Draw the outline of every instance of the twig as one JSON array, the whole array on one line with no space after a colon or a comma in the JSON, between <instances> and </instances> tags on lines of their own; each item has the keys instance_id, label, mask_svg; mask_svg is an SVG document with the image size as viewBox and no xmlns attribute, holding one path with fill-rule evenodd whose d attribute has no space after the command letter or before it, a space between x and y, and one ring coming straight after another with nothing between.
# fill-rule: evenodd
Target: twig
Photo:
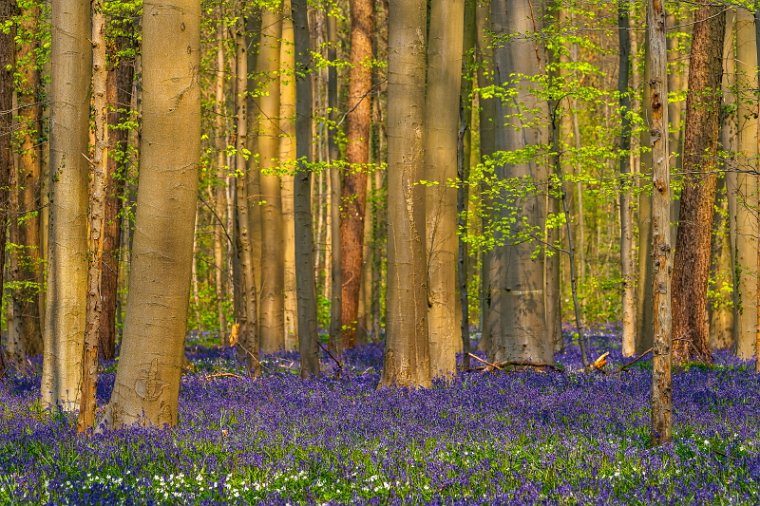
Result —
<instances>
[{"instance_id":1,"label":"twig","mask_svg":"<svg viewBox=\"0 0 760 506\"><path fill-rule=\"evenodd\" d=\"M637 357L625 364L619 367L613 374L618 374L626 370L631 366L640 360L653 351L651 347L645 351Z\"/></svg>"},{"instance_id":2,"label":"twig","mask_svg":"<svg viewBox=\"0 0 760 506\"><path fill-rule=\"evenodd\" d=\"M217 373L205 375L205 379L208 381L215 378L224 377L231 377L239 379L245 379L244 377L234 373L224 372L219 372L221 373Z\"/></svg>"},{"instance_id":3,"label":"twig","mask_svg":"<svg viewBox=\"0 0 760 506\"><path fill-rule=\"evenodd\" d=\"M490 370L494 369L503 370L498 364L488 362L488 361L484 360L477 356L471 353L468 353L469 356L491 368L492 369L483 369L486 370Z\"/></svg>"},{"instance_id":4,"label":"twig","mask_svg":"<svg viewBox=\"0 0 760 506\"><path fill-rule=\"evenodd\" d=\"M319 347L328 354L331 359L335 362L338 367L341 372L343 368L343 367L341 363L330 351L330 350L325 347L322 343L318 342Z\"/></svg>"}]
</instances>

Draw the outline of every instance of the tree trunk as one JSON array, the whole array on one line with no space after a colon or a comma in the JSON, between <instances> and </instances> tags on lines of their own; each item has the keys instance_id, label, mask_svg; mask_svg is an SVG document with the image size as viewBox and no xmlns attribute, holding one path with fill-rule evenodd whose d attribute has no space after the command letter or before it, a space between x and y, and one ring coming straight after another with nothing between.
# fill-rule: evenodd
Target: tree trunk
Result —
<instances>
[{"instance_id":1,"label":"tree trunk","mask_svg":"<svg viewBox=\"0 0 760 506\"><path fill-rule=\"evenodd\" d=\"M257 313L257 289L255 271L259 266L256 264L252 242L251 218L252 208L256 203L251 204L251 194L247 174L256 167L251 160L247 162L243 153L248 141L248 66L247 41L244 28L245 24L241 21L235 34L236 62L235 94L236 100L236 148L235 165L238 176L236 183L237 240L237 254L239 261L241 294L242 298L241 311L238 318L240 324L237 344L239 351L238 355L244 358L253 377L261 375L261 365L259 360L260 344Z\"/></svg>"},{"instance_id":2,"label":"tree trunk","mask_svg":"<svg viewBox=\"0 0 760 506\"><path fill-rule=\"evenodd\" d=\"M81 433L92 429L95 420L99 349L103 312L103 300L101 295L105 237L105 219L108 163L109 151L108 105L107 85L108 75L106 59L106 40L105 36L106 20L102 0L93 0L91 12L92 24L92 103L94 119L94 135L93 156L90 170L89 215L89 242L86 314L86 321L82 362L82 391L77 422L77 432Z\"/></svg>"},{"instance_id":3,"label":"tree trunk","mask_svg":"<svg viewBox=\"0 0 760 506\"><path fill-rule=\"evenodd\" d=\"M14 162L14 156L11 142L13 131L13 115L10 113L13 109L14 74L16 70L14 40L16 32L12 28L8 31L0 30L0 308L2 303L6 242L7 225L12 211L10 193L13 189L12 182L12 174L15 169ZM13 0L1 0L0 5L0 20L10 20L16 13L15 4ZM5 373L5 346L0 346L0 378Z\"/></svg>"},{"instance_id":4,"label":"tree trunk","mask_svg":"<svg viewBox=\"0 0 760 506\"><path fill-rule=\"evenodd\" d=\"M17 48L17 91L18 112L17 121L21 137L21 148L19 156L20 212L24 213L24 219L17 224L19 231L18 239L23 248L16 254L24 257L18 264L18 281L22 281L25 286L16 288L13 292L14 303L19 309L14 316L19 320L21 333L20 338L24 346L24 353L31 355L41 354L43 350L42 333L39 301L43 283L39 210L41 205L40 198L40 180L41 174L40 145L42 141L39 96L40 87L37 56L39 49L39 22L40 10L38 5L33 4L23 7L19 28L23 33L21 43Z\"/></svg>"},{"instance_id":5,"label":"tree trunk","mask_svg":"<svg viewBox=\"0 0 760 506\"><path fill-rule=\"evenodd\" d=\"M630 42L630 27L629 18L630 2L626 0L620 0L618 6L619 62L618 91L620 95L621 132L620 141L620 170L622 187L620 191L621 235L621 256L623 332L622 340L623 344L622 349L624 356L635 355L636 307L634 269L633 218L633 208L632 204L633 182L629 152L631 148L631 127L628 115L631 109L631 101L629 93Z\"/></svg>"},{"instance_id":6,"label":"tree trunk","mask_svg":"<svg viewBox=\"0 0 760 506\"><path fill-rule=\"evenodd\" d=\"M136 223L122 351L106 422L115 427L133 425L172 426L177 423L178 396L182 364L192 263L192 247L197 195L198 168L200 157L200 97L198 81L200 49L200 4L193 0L167 0L158 4L146 5L142 22L143 96L143 125ZM181 139L183 149L176 149L177 139Z\"/></svg>"},{"instance_id":7,"label":"tree trunk","mask_svg":"<svg viewBox=\"0 0 760 506\"><path fill-rule=\"evenodd\" d=\"M456 299L457 229L457 188L454 184L457 178L457 152L463 41L464 0L433 0L430 9L430 23L427 57L427 92L425 108L425 140L424 179L435 184L425 187L425 226L428 269L428 325L431 371L433 378L451 378L456 372L456 351L461 338Z\"/></svg>"},{"instance_id":8,"label":"tree trunk","mask_svg":"<svg viewBox=\"0 0 760 506\"><path fill-rule=\"evenodd\" d=\"M295 118L296 98L294 36L294 31L290 0L283 0L284 10L280 59L281 63L280 90L281 97L280 110L280 139L279 156L281 165L285 172L281 177L283 235L284 301L284 321L285 349L289 351L298 350L297 325L297 306L295 260L294 190L294 171L296 143Z\"/></svg>"},{"instance_id":9,"label":"tree trunk","mask_svg":"<svg viewBox=\"0 0 760 506\"><path fill-rule=\"evenodd\" d=\"M264 86L265 94L256 98L258 117L256 122L258 127L257 138L259 161L261 192L261 224L262 236L261 289L259 327L262 351L267 354L283 350L285 345L284 322L284 276L283 225L280 178L274 171L278 167L280 127L279 121L280 105L280 84L278 76L280 64L280 40L282 32L282 11L266 9L262 12L261 41L257 58L257 73L266 80Z\"/></svg>"},{"instance_id":10,"label":"tree trunk","mask_svg":"<svg viewBox=\"0 0 760 506\"><path fill-rule=\"evenodd\" d=\"M671 300L670 295L671 281L670 210L671 206L668 137L666 25L663 3L659 0L649 0L647 8L647 30L649 54L647 58L650 111L649 126L653 165L652 231L653 277L654 336L652 390L652 444L661 444L670 441L672 437L671 341Z\"/></svg>"},{"instance_id":11,"label":"tree trunk","mask_svg":"<svg viewBox=\"0 0 760 506\"><path fill-rule=\"evenodd\" d=\"M739 273L737 287L738 297L736 309L735 342L736 356L749 360L755 353L755 345L758 328L758 255L760 244L758 240L758 173L742 172L735 175L736 209L736 269ZM735 162L737 167L745 171L758 171L758 101L757 96L758 82L757 67L758 63L753 14L743 8L736 8L736 31L736 101L738 126L738 149Z\"/></svg>"},{"instance_id":12,"label":"tree trunk","mask_svg":"<svg viewBox=\"0 0 760 506\"><path fill-rule=\"evenodd\" d=\"M215 171L215 178L213 188L213 199L215 219L213 230L213 243L215 274L215 291L217 306L220 336L223 344L230 343L227 337L228 329L228 324L225 311L225 298L227 294L225 279L224 275L226 270L224 263L225 225L224 219L227 209L226 191L228 176L228 170L226 157L227 145L226 113L225 78L226 69L225 62L225 42L227 30L225 21L220 21L217 30L217 63L215 80L214 123L214 143L216 152ZM234 252L228 250L229 256L235 256Z\"/></svg>"},{"instance_id":13,"label":"tree trunk","mask_svg":"<svg viewBox=\"0 0 760 506\"><path fill-rule=\"evenodd\" d=\"M340 339L342 350L356 346L357 320L362 272L365 212L366 208L367 165L369 161L370 122L371 116L373 8L373 0L350 0L351 24L350 68L347 100L346 104L347 138L346 156L347 164L343 170L340 206L340 256L341 286Z\"/></svg>"},{"instance_id":14,"label":"tree trunk","mask_svg":"<svg viewBox=\"0 0 760 506\"><path fill-rule=\"evenodd\" d=\"M305 162L310 159L312 140L312 83L310 74L296 79L296 158L298 162L298 169L294 178L294 207L296 275L298 336L301 361L301 376L305 378L319 374L319 338L317 326L316 287L314 272L314 250L312 230L311 197L310 188L311 171ZM292 11L295 34L294 39L297 65L300 71L313 70L310 42L306 0L292 0Z\"/></svg>"},{"instance_id":15,"label":"tree trunk","mask_svg":"<svg viewBox=\"0 0 760 506\"><path fill-rule=\"evenodd\" d=\"M424 195L418 182L421 178L424 160L423 153L425 88L426 22L426 0L391 0L389 8L388 129L388 264L386 349L380 386L419 387L431 387L430 363L427 330L427 288L425 259L424 210Z\"/></svg>"},{"instance_id":16,"label":"tree trunk","mask_svg":"<svg viewBox=\"0 0 760 506\"><path fill-rule=\"evenodd\" d=\"M680 363L693 359L711 362L706 293L710 261L711 235L716 186L718 137L723 44L725 17L723 7L702 0L696 12L690 60L683 163L683 186L673 274L673 359Z\"/></svg>"},{"instance_id":17,"label":"tree trunk","mask_svg":"<svg viewBox=\"0 0 760 506\"><path fill-rule=\"evenodd\" d=\"M545 49L534 35L543 29L544 5L521 0L507 4L506 0L495 0L492 5L493 32L498 36L514 35L503 45L494 49L494 68L496 85L514 87L516 95L513 106L497 103L496 150L517 153L519 162L497 167L497 176L504 179L512 179L528 185L527 194L520 196L508 191L506 196L518 209L501 209L502 217L516 210L518 221L510 226L506 244L495 249L490 261L491 344L489 355L495 363L516 361L541 366L554 364L554 337L550 332L552 325L548 318L552 313L547 306L545 293L551 280L547 278L544 266L545 249L535 258L536 241L518 239L530 231L523 230L520 220L525 219L530 226L544 230L549 207L545 192L549 181L549 164L538 155L527 155L526 148L546 146L549 142L547 101L538 96L530 77L543 74L546 61Z\"/></svg>"},{"instance_id":18,"label":"tree trunk","mask_svg":"<svg viewBox=\"0 0 760 506\"><path fill-rule=\"evenodd\" d=\"M51 103L50 154L50 219L43 368L41 393L44 405L70 411L77 409L81 383L82 357L86 309L87 277L87 245L88 129L89 125L91 52L90 35L90 12L88 3L76 3L54 0L52 6Z\"/></svg>"}]
</instances>

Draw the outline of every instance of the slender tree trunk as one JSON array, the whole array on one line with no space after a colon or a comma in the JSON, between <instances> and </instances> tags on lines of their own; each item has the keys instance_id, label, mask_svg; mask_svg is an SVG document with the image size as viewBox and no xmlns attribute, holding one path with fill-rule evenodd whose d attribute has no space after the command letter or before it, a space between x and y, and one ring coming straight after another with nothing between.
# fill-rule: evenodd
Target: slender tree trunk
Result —
<instances>
[{"instance_id":1,"label":"slender tree trunk","mask_svg":"<svg viewBox=\"0 0 760 506\"><path fill-rule=\"evenodd\" d=\"M685 132L683 168L683 186L673 274L673 358L677 363L693 359L711 362L709 342L706 290L709 271L712 225L716 187L718 137L723 44L725 17L723 7L702 0L696 12L690 62Z\"/></svg>"},{"instance_id":2,"label":"slender tree trunk","mask_svg":"<svg viewBox=\"0 0 760 506\"><path fill-rule=\"evenodd\" d=\"M310 157L312 138L311 124L312 120L312 85L311 76L296 78L296 157L299 166L294 179L294 216L295 224L296 284L298 303L298 335L301 360L301 376L305 378L318 374L320 370L317 321L316 296L316 286L314 274L314 247L313 243L310 189L311 170L305 163ZM294 38L297 67L302 71L313 70L310 42L306 0L292 0L292 11L295 34Z\"/></svg>"},{"instance_id":3,"label":"slender tree trunk","mask_svg":"<svg viewBox=\"0 0 760 506\"><path fill-rule=\"evenodd\" d=\"M116 427L132 425L172 426L177 423L178 398L186 324L192 262L192 247L197 195L198 168L200 157L200 92L199 88L200 40L200 4L195 0L166 0L158 4L146 5L142 21L143 95L143 123L136 225L122 350L114 388L109 406L107 423ZM181 139L183 149L176 149L177 139Z\"/></svg>"},{"instance_id":4,"label":"slender tree trunk","mask_svg":"<svg viewBox=\"0 0 760 506\"><path fill-rule=\"evenodd\" d=\"M41 392L43 403L49 407L59 407L66 411L77 409L81 383L82 357L86 310L87 276L87 237L88 141L91 57L89 4L54 0L52 4L51 101L50 156L50 219L43 368Z\"/></svg>"},{"instance_id":5,"label":"slender tree trunk","mask_svg":"<svg viewBox=\"0 0 760 506\"><path fill-rule=\"evenodd\" d=\"M755 345L758 328L758 256L760 244L758 240L758 174L745 172L758 169L758 100L757 96L758 82L757 66L758 62L753 14L743 8L736 8L736 30L736 102L738 126L738 150L736 154L736 166L744 171L735 175L736 209L736 270L740 273L736 289L738 293L738 303L736 309L736 332L735 349L737 356L743 359L750 359L755 353Z\"/></svg>"},{"instance_id":6,"label":"slender tree trunk","mask_svg":"<svg viewBox=\"0 0 760 506\"><path fill-rule=\"evenodd\" d=\"M294 171L296 144L295 118L296 100L294 31L290 0L283 0L284 10L280 59L281 63L280 92L281 96L280 109L280 162L285 172L281 177L282 212L283 218L284 317L285 349L289 351L298 350L297 325L297 306L295 260L294 190Z\"/></svg>"},{"instance_id":7,"label":"slender tree trunk","mask_svg":"<svg viewBox=\"0 0 760 506\"><path fill-rule=\"evenodd\" d=\"M262 351L267 354L283 350L285 345L284 322L284 277L283 224L280 177L272 171L278 167L280 132L279 116L280 110L280 82L278 76L280 65L280 40L282 32L282 11L266 9L262 12L261 41L257 58L257 71L266 81L264 85L265 94L255 99L258 117L256 122L258 126L257 141L259 160L261 191L261 225L262 235L261 290L259 324Z\"/></svg>"},{"instance_id":8,"label":"slender tree trunk","mask_svg":"<svg viewBox=\"0 0 760 506\"><path fill-rule=\"evenodd\" d=\"M760 373L760 277L758 277L758 285L757 289L758 293L757 307L756 311L758 316L756 339L755 359L756 372ZM756 55L758 61L757 78L759 84L760 82L760 6L756 7L754 12L755 32ZM757 270L760 272L760 252L758 258ZM758 100L758 116L760 119L760 100ZM758 151L760 155L760 136L758 136Z\"/></svg>"},{"instance_id":9,"label":"slender tree trunk","mask_svg":"<svg viewBox=\"0 0 760 506\"><path fill-rule=\"evenodd\" d=\"M504 45L494 48L494 67L496 83L502 86L510 82L517 94L511 105L497 104L496 146L498 150L517 152L520 161L497 168L497 175L502 178L515 180L529 185L526 195L506 195L515 202L518 219L510 228L506 244L495 249L490 262L490 294L491 308L499 308L488 313L492 323L490 357L496 363L516 361L541 366L554 364L554 336L549 332L552 325L548 318L552 313L547 307L545 293L551 280L547 279L542 252L537 259L533 253L536 247L535 241L519 241L515 244L509 243L527 232L519 222L524 218L530 226L543 230L549 210L545 193L549 180L549 166L547 162L525 154L525 148L547 146L550 134L545 124L549 118L547 102L536 95L529 76L542 75L546 61L545 49L535 35L543 29L544 5L521 0L507 4L506 0L497 0L492 3L493 32L498 36L513 35ZM512 210L502 209L504 215Z\"/></svg>"},{"instance_id":10,"label":"slender tree trunk","mask_svg":"<svg viewBox=\"0 0 760 506\"><path fill-rule=\"evenodd\" d=\"M388 267L386 345L384 364L380 386L429 387L431 383L430 363L427 330L427 287L425 259L424 210L424 195L418 182L421 178L424 161L424 129L426 30L426 0L391 0L389 5L388 162Z\"/></svg>"},{"instance_id":11,"label":"slender tree trunk","mask_svg":"<svg viewBox=\"0 0 760 506\"><path fill-rule=\"evenodd\" d=\"M5 266L7 232L9 217L12 211L10 194L14 189L11 184L14 178L12 173L15 171L13 150L11 141L14 126L12 119L13 101L14 75L16 70L14 37L16 32L11 28L6 34L4 30L0 30L0 307L2 307L3 285ZM10 20L16 13L15 4L13 0L1 0L0 5L0 20ZM0 378L5 373L5 362L4 358L6 345L0 347Z\"/></svg>"},{"instance_id":12,"label":"slender tree trunk","mask_svg":"<svg viewBox=\"0 0 760 506\"><path fill-rule=\"evenodd\" d=\"M31 283L31 287L17 288L13 291L13 298L18 310L14 316L20 322L21 338L25 353L32 355L42 354L43 348L39 298L43 281L42 272L40 225L40 178L41 172L40 147L42 140L40 117L40 88L37 56L39 49L39 24L40 10L38 5L32 4L22 8L19 28L23 33L20 38L22 43L17 47L17 94L18 112L17 121L21 136L21 149L19 154L20 210L25 215L17 226L19 230L18 240L24 249L16 254L23 254L23 262L17 262L18 281Z\"/></svg>"},{"instance_id":13,"label":"slender tree trunk","mask_svg":"<svg viewBox=\"0 0 760 506\"><path fill-rule=\"evenodd\" d=\"M95 420L99 349L103 312L102 287L102 279L105 237L105 221L108 161L109 153L108 104L107 87L108 73L106 59L106 40L105 36L106 20L102 0L93 0L91 13L92 21L92 101L94 116L94 145L90 171L91 175L89 205L89 245L85 336L82 360L82 391L77 422L77 432L82 433L92 428Z\"/></svg>"},{"instance_id":14,"label":"slender tree trunk","mask_svg":"<svg viewBox=\"0 0 760 506\"><path fill-rule=\"evenodd\" d=\"M633 218L633 208L632 203L633 183L629 153L631 148L631 128L629 115L631 108L631 101L629 93L630 44L630 25L629 20L630 4L629 0L620 0L618 7L619 61L618 92L620 93L621 134L620 141L620 170L622 187L620 193L621 231L621 272L622 276L623 344L623 355L628 356L635 355L636 307L634 269Z\"/></svg>"},{"instance_id":15,"label":"slender tree trunk","mask_svg":"<svg viewBox=\"0 0 760 506\"><path fill-rule=\"evenodd\" d=\"M667 86L666 73L667 66L666 33L664 5L660 0L649 0L647 8L647 32L649 53L647 57L650 109L651 113L649 123L653 165L652 231L653 239L653 306L655 312L653 330L654 341L652 387L652 444L661 444L670 441L672 437L671 339L671 300L670 296L672 255L670 243L670 176L669 172Z\"/></svg>"},{"instance_id":16,"label":"slender tree trunk","mask_svg":"<svg viewBox=\"0 0 760 506\"><path fill-rule=\"evenodd\" d=\"M226 138L226 115L225 76L226 70L224 49L227 30L225 22L220 21L217 31L217 57L216 65L214 113L215 117L214 126L216 157L215 169L216 173L213 187L214 207L216 218L213 230L213 242L215 273L215 288L220 334L223 344L226 340L228 323L226 318L224 300L227 295L225 279L224 250L225 239L224 234L225 223L223 221L227 210L226 185L228 178L228 172L226 160L227 143Z\"/></svg>"},{"instance_id":17,"label":"slender tree trunk","mask_svg":"<svg viewBox=\"0 0 760 506\"><path fill-rule=\"evenodd\" d=\"M356 346L357 319L362 272L367 173L369 158L370 124L371 117L373 6L373 0L350 0L351 24L351 35L349 85L346 107L347 135L346 159L348 164L344 167L341 188L340 213L340 251L341 291L340 336L342 350Z\"/></svg>"},{"instance_id":18,"label":"slender tree trunk","mask_svg":"<svg viewBox=\"0 0 760 506\"><path fill-rule=\"evenodd\" d=\"M236 100L236 151L235 164L238 177L236 184L237 238L237 255L239 260L242 307L238 319L240 324L238 341L239 355L245 359L251 373L255 377L261 375L261 366L259 358L260 344L257 313L257 288L254 270L258 268L252 245L251 215L252 211L250 188L247 172L255 170L253 162L246 161L243 151L248 142L248 65L247 42L245 31L245 23L241 21L235 34L236 62L235 94Z\"/></svg>"},{"instance_id":19,"label":"slender tree trunk","mask_svg":"<svg viewBox=\"0 0 760 506\"><path fill-rule=\"evenodd\" d=\"M431 4L427 58L427 91L425 109L424 180L436 183L425 188L425 226L428 269L428 329L432 377L452 378L456 371L456 351L461 340L459 318L456 311L457 215L457 187L453 184L457 178L457 151L463 42L464 0L433 0Z\"/></svg>"}]
</instances>

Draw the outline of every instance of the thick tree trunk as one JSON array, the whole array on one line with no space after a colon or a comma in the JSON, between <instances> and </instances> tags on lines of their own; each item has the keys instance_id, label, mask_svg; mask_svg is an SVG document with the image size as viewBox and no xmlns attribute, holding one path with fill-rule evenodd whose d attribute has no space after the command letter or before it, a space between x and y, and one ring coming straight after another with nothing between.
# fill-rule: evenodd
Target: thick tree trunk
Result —
<instances>
[{"instance_id":1,"label":"thick tree trunk","mask_svg":"<svg viewBox=\"0 0 760 506\"><path fill-rule=\"evenodd\" d=\"M424 160L423 153L425 88L426 22L426 0L391 0L389 7L388 130L388 264L386 350L380 386L419 387L430 387L431 380L427 324L427 287L425 259L424 212L424 195L418 182L421 178Z\"/></svg>"},{"instance_id":2,"label":"thick tree trunk","mask_svg":"<svg viewBox=\"0 0 760 506\"><path fill-rule=\"evenodd\" d=\"M282 11L266 9L262 12L261 41L257 58L257 71L266 81L263 87L266 93L256 98L258 118L256 122L258 127L257 136L261 191L261 229L262 233L261 266L261 290L259 324L262 352L273 353L284 349L285 342L284 323L284 276L283 225L280 178L273 170L278 167L280 135L279 115L280 111L280 82L278 76L280 64L280 40L282 32Z\"/></svg>"},{"instance_id":3,"label":"thick tree trunk","mask_svg":"<svg viewBox=\"0 0 760 506\"><path fill-rule=\"evenodd\" d=\"M90 71L91 67L90 16L89 4L55 0L52 4L51 102L50 155L50 219L43 368L41 392L45 406L71 411L77 408L81 384L82 356L86 310L87 264L88 117L90 106Z\"/></svg>"},{"instance_id":4,"label":"thick tree trunk","mask_svg":"<svg viewBox=\"0 0 760 506\"><path fill-rule=\"evenodd\" d=\"M185 338L192 257L192 247L197 195L198 168L200 157L200 97L198 80L200 49L200 4L194 0L166 0L161 3L146 5L142 22L143 96L143 123L137 212L126 320L120 360L108 413L110 425L117 427L131 425L173 426L177 423L178 396ZM179 138L183 149L175 149Z\"/></svg>"},{"instance_id":5,"label":"thick tree trunk","mask_svg":"<svg viewBox=\"0 0 760 506\"><path fill-rule=\"evenodd\" d=\"M347 164L343 170L340 206L340 256L341 286L340 339L342 350L356 346L357 320L362 272L365 212L366 208L367 164L369 160L370 123L371 117L373 6L373 0L350 0L351 32L349 86L346 107L347 135L346 158Z\"/></svg>"},{"instance_id":6,"label":"thick tree trunk","mask_svg":"<svg viewBox=\"0 0 760 506\"><path fill-rule=\"evenodd\" d=\"M543 74L546 61L545 49L534 34L543 29L543 4L535 5L523 0L507 4L506 0L497 0L492 3L492 20L494 33L501 36L520 34L494 49L494 67L496 83L501 86L510 85L516 90L515 105L497 104L496 150L518 152L519 162L498 167L497 174L500 178L513 178L530 187L525 195L506 195L517 207L518 222L510 226L506 244L495 249L490 261L490 296L491 346L488 354L495 363L516 361L540 366L554 364L554 337L549 331L553 326L549 319L551 314L545 296L551 282L544 267L544 252L535 258L536 241L518 239L527 232L519 221L524 218L531 227L544 228L549 207L545 192L549 181L549 163L525 152L525 148L546 146L550 139L546 123L549 119L547 102L535 93L535 85L528 77ZM504 215L514 210L502 209Z\"/></svg>"},{"instance_id":7,"label":"thick tree trunk","mask_svg":"<svg viewBox=\"0 0 760 506\"><path fill-rule=\"evenodd\" d=\"M106 46L105 30L106 20L102 0L93 0L91 13L92 21L92 101L94 120L94 135L93 156L90 168L89 219L89 245L85 334L82 361L82 391L77 422L77 432L82 433L92 428L95 420L99 349L103 312L103 300L101 294L105 236L105 221L109 142L108 113Z\"/></svg>"},{"instance_id":8,"label":"thick tree trunk","mask_svg":"<svg viewBox=\"0 0 760 506\"><path fill-rule=\"evenodd\" d=\"M316 286L314 274L314 250L312 230L311 197L310 187L311 171L305 162L310 159L312 140L312 87L311 76L296 78L296 158L298 162L298 169L294 178L294 212L295 230L296 284L298 305L297 330L301 360L301 376L304 378L318 374L320 370L317 321L316 294ZM292 0L292 11L295 35L294 36L296 59L298 66L302 71L313 70L310 42L306 0Z\"/></svg>"},{"instance_id":9,"label":"thick tree trunk","mask_svg":"<svg viewBox=\"0 0 760 506\"><path fill-rule=\"evenodd\" d=\"M718 137L723 44L725 17L724 8L702 0L696 12L690 60L683 163L683 186L673 274L673 359L680 363L693 359L709 362L711 358L709 339L706 291L710 263L711 235L718 165Z\"/></svg>"},{"instance_id":10,"label":"thick tree trunk","mask_svg":"<svg viewBox=\"0 0 760 506\"><path fill-rule=\"evenodd\" d=\"M430 25L427 56L427 91L425 109L425 159L423 180L436 183L425 188L425 227L428 268L428 326L431 372L434 378L451 378L456 372L456 354L461 338L456 299L457 229L457 188L454 184L457 178L457 153L464 22L464 0L432 0L430 14Z\"/></svg>"},{"instance_id":11,"label":"thick tree trunk","mask_svg":"<svg viewBox=\"0 0 760 506\"><path fill-rule=\"evenodd\" d=\"M651 432L653 445L669 442L672 437L671 339L671 300L670 296L672 255L670 243L670 179L668 143L667 72L666 32L664 7L661 0L649 0L647 8L647 32L649 53L647 59L649 108L651 112L649 126L653 165L652 229L653 279L653 296L654 318L653 331L652 420Z\"/></svg>"},{"instance_id":12,"label":"thick tree trunk","mask_svg":"<svg viewBox=\"0 0 760 506\"><path fill-rule=\"evenodd\" d=\"M757 96L758 82L757 67L758 61L753 14L743 8L736 8L736 90L738 94L736 98L738 129L738 151L736 155L736 166L744 171L735 175L736 209L735 219L736 235L736 271L740 273L736 288L738 295L736 310L735 341L735 349L737 356L743 359L750 359L755 353L755 345L758 328L758 257L760 244L758 240L758 174L745 172L758 169L758 101Z\"/></svg>"}]
</instances>

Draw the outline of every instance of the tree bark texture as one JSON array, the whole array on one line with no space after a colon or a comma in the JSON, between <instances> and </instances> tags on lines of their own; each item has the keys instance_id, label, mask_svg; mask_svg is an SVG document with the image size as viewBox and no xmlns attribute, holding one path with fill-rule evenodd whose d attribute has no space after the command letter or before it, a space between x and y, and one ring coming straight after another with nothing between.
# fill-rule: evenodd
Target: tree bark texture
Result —
<instances>
[{"instance_id":1,"label":"tree bark texture","mask_svg":"<svg viewBox=\"0 0 760 506\"><path fill-rule=\"evenodd\" d=\"M431 4L427 56L427 91L425 109L425 140L424 179L432 185L425 187L425 226L428 273L428 325L431 371L433 378L451 378L456 372L456 352L461 341L460 316L457 312L457 290L456 273L458 246L457 227L457 177L459 106L461 86L464 25L464 0L433 0Z\"/></svg>"},{"instance_id":2,"label":"tree bark texture","mask_svg":"<svg viewBox=\"0 0 760 506\"><path fill-rule=\"evenodd\" d=\"M41 393L44 405L70 411L77 409L81 384L82 356L86 310L87 276L87 244L88 134L89 126L91 50L90 37L90 7L88 3L74 3L63 0L55 0L52 5L50 168L50 212L43 366Z\"/></svg>"},{"instance_id":3,"label":"tree bark texture","mask_svg":"<svg viewBox=\"0 0 760 506\"><path fill-rule=\"evenodd\" d=\"M301 361L301 376L304 378L319 374L320 370L317 321L316 294L316 286L314 270L314 252L310 187L311 171L305 162L311 158L312 135L312 83L310 74L296 79L296 158L298 162L298 169L294 177L294 211L297 304L297 331ZM294 37L297 67L300 72L313 71L306 0L292 0L292 11L294 27Z\"/></svg>"},{"instance_id":4,"label":"tree bark texture","mask_svg":"<svg viewBox=\"0 0 760 506\"><path fill-rule=\"evenodd\" d=\"M283 350L285 345L284 322L284 278L283 225L280 178L275 170L278 166L280 135L279 115L280 111L280 81L278 75L280 64L280 40L282 33L282 11L266 9L262 12L261 33L261 41L257 58L257 74L265 80L264 87L266 94L255 99L258 132L256 132L259 161L261 193L261 231L262 235L261 270L261 288L259 326L262 351L267 354Z\"/></svg>"},{"instance_id":5,"label":"tree bark texture","mask_svg":"<svg viewBox=\"0 0 760 506\"><path fill-rule=\"evenodd\" d=\"M652 177L653 185L652 208L653 306L654 307L652 381L651 435L653 444L662 444L670 441L672 437L671 327L671 273L670 218L671 208L668 139L667 72L666 30L664 5L661 0L649 0L647 7L647 33L649 54L647 58L648 76L648 97L651 112L649 124L653 169Z\"/></svg>"},{"instance_id":6,"label":"tree bark texture","mask_svg":"<svg viewBox=\"0 0 760 506\"><path fill-rule=\"evenodd\" d=\"M0 307L2 307L3 284L5 269L6 247L8 223L12 212L10 192L14 190L12 184L12 173L15 169L13 148L11 140L14 126L12 120L14 77L14 73L16 69L15 46L14 42L15 30L10 29L7 34L0 30ZM16 14L15 4L13 0L1 0L0 5L0 20L10 19ZM5 372L5 345L1 345L0 350L0 377Z\"/></svg>"},{"instance_id":7,"label":"tree bark texture","mask_svg":"<svg viewBox=\"0 0 760 506\"><path fill-rule=\"evenodd\" d=\"M200 58L200 4L195 0L167 0L160 3L146 5L142 22L143 94L143 121L137 211L125 326L120 360L108 412L110 425L117 427L131 425L172 426L177 422L178 399L188 308L200 154L200 92L198 83ZM176 149L179 140L183 149Z\"/></svg>"},{"instance_id":8,"label":"tree bark texture","mask_svg":"<svg viewBox=\"0 0 760 506\"><path fill-rule=\"evenodd\" d=\"M673 323L673 360L681 363L691 359L711 362L706 295L710 261L711 237L718 165L718 136L720 109L723 43L725 16L723 7L702 1L696 11L690 61L683 162L683 186L672 283Z\"/></svg>"},{"instance_id":9,"label":"tree bark texture","mask_svg":"<svg viewBox=\"0 0 760 506\"><path fill-rule=\"evenodd\" d=\"M427 285L424 225L424 194L418 182L421 178L424 161L423 153L425 89L426 21L426 0L390 0L389 7L388 135L388 260L386 343L384 364L380 386L431 387L429 348L427 332Z\"/></svg>"},{"instance_id":10,"label":"tree bark texture","mask_svg":"<svg viewBox=\"0 0 760 506\"><path fill-rule=\"evenodd\" d=\"M340 258L341 286L340 339L342 350L356 346L357 322L362 271L367 177L368 168L371 113L372 69L373 5L373 0L350 0L351 32L349 86L346 107L347 134L346 164L343 168L340 207Z\"/></svg>"},{"instance_id":11,"label":"tree bark texture","mask_svg":"<svg viewBox=\"0 0 760 506\"><path fill-rule=\"evenodd\" d=\"M529 157L524 154L525 161L497 167L497 177L535 186L524 195L509 197L516 202L518 219L511 227L506 245L495 248L489 262L490 305L488 317L491 343L489 355L495 363L517 361L541 366L554 364L554 337L550 332L552 325L548 318L554 313L547 307L546 292L551 281L544 267L544 250L537 256L533 254L537 246L535 240L513 240L521 234L529 233L523 229L521 220L526 220L529 225L544 230L549 204L546 194L549 182L549 162L541 159L540 150L549 143L549 118L547 101L536 95L535 85L527 77L543 73L547 57L541 39L533 36L543 28L544 4L522 0L509 3L505 0L494 0L491 12L494 33L498 36L513 35L504 44L494 49L494 68L496 84L513 89L516 95L512 101L497 103L495 135L497 151L518 152L527 148L536 147L539 154ZM502 216L513 211L508 209L502 209Z\"/></svg>"}]
</instances>

